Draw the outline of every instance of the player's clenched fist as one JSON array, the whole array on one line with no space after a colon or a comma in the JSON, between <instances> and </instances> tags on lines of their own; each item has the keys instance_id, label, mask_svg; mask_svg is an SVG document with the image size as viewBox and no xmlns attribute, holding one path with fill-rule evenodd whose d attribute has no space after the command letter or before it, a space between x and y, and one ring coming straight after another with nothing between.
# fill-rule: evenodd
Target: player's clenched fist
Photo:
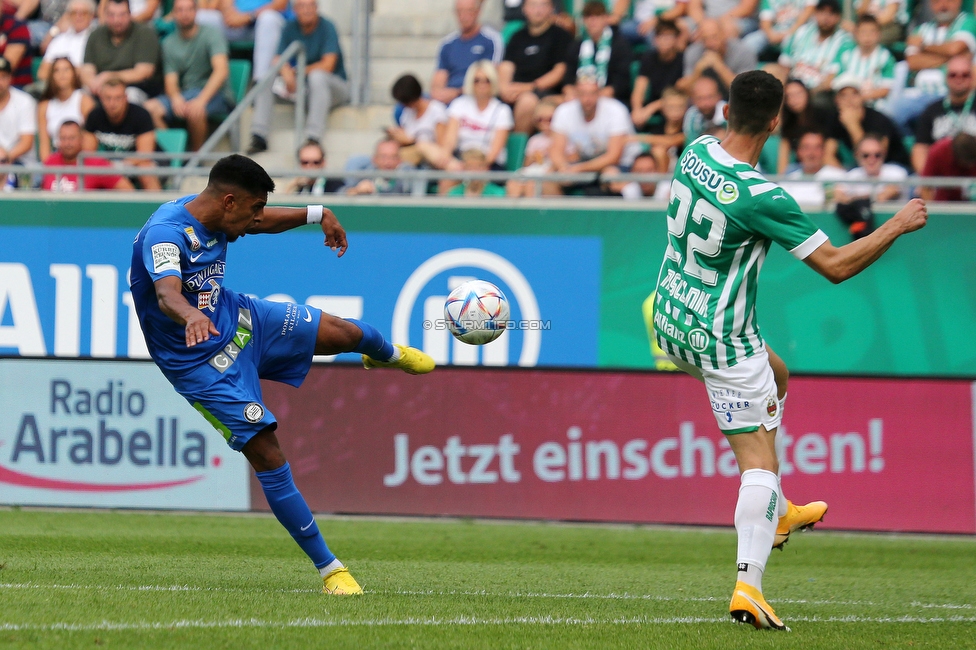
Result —
<instances>
[{"instance_id":1,"label":"player's clenched fist","mask_svg":"<svg viewBox=\"0 0 976 650\"><path fill-rule=\"evenodd\" d=\"M196 311L196 313L190 315L186 320L185 330L187 347L193 347L199 343L209 340L210 335L219 336L220 332L216 328L212 321L200 311Z\"/></svg>"},{"instance_id":2,"label":"player's clenched fist","mask_svg":"<svg viewBox=\"0 0 976 650\"><path fill-rule=\"evenodd\" d=\"M927 222L928 213L924 201L916 198L908 202L895 216L902 221L905 232L913 232L925 226Z\"/></svg>"}]
</instances>

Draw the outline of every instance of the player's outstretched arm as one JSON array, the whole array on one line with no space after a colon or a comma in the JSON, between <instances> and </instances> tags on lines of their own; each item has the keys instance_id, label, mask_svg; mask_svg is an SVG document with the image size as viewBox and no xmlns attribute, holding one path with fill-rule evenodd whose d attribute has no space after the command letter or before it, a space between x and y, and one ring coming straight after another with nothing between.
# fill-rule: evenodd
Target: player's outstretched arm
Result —
<instances>
[{"instance_id":1,"label":"player's outstretched arm","mask_svg":"<svg viewBox=\"0 0 976 650\"><path fill-rule=\"evenodd\" d=\"M174 276L166 276L154 282L158 304L162 312L168 317L179 324L185 325L186 343L188 347L192 347L209 339L211 335L219 336L220 334L211 320L199 310L191 305L182 294L182 287L181 278Z\"/></svg>"},{"instance_id":2,"label":"player's outstretched arm","mask_svg":"<svg viewBox=\"0 0 976 650\"><path fill-rule=\"evenodd\" d=\"M248 234L270 234L279 233L311 223L319 223L325 237L325 245L332 250L337 250L339 258L343 255L348 247L345 231L331 210L320 206L309 206L305 208L271 207L265 207L260 214L256 217L247 231Z\"/></svg>"},{"instance_id":3,"label":"player's outstretched arm","mask_svg":"<svg viewBox=\"0 0 976 650\"><path fill-rule=\"evenodd\" d=\"M897 213L874 232L868 236L837 248L827 241L804 259L809 266L835 284L842 282L856 275L872 264L883 255L899 236L921 229L927 222L927 207L921 199L912 199Z\"/></svg>"}]
</instances>

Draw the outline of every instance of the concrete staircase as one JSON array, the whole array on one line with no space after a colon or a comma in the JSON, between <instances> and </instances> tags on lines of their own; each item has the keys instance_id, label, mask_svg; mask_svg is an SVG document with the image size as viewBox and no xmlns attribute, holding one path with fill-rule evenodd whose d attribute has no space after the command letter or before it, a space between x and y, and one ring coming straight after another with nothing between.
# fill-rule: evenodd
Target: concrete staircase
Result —
<instances>
[{"instance_id":1,"label":"concrete staircase","mask_svg":"<svg viewBox=\"0 0 976 650\"><path fill-rule=\"evenodd\" d=\"M323 144L327 151L329 170L341 170L348 156L371 153L377 141L383 137L382 128L392 124L393 101L389 91L396 78L408 72L414 74L427 90L434 71L437 46L443 37L456 29L453 0L374 0L370 38L369 106L355 108L347 105L331 112ZM275 107L268 152L254 156L257 161L269 168L294 168L295 160L293 147L294 119L294 105L278 102ZM346 61L347 72L351 71L353 0L319 0L320 14L329 18L336 24ZM502 0L485 0L482 15L483 22L500 27ZM243 147L249 143L250 110L242 122Z\"/></svg>"}]
</instances>

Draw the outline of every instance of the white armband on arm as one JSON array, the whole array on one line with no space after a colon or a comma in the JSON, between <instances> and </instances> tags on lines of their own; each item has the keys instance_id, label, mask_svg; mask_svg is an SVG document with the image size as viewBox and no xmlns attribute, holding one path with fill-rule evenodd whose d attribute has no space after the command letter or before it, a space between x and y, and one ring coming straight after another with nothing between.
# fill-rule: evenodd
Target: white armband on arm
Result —
<instances>
[{"instance_id":1,"label":"white armband on arm","mask_svg":"<svg viewBox=\"0 0 976 650\"><path fill-rule=\"evenodd\" d=\"M307 205L307 224L320 224L323 219L324 206L320 205Z\"/></svg>"}]
</instances>

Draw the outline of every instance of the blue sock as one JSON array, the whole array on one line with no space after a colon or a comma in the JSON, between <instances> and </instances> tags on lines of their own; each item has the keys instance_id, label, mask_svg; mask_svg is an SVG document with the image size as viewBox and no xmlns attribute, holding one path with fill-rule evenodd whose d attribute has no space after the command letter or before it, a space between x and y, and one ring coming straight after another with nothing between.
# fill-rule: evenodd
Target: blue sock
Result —
<instances>
[{"instance_id":1,"label":"blue sock","mask_svg":"<svg viewBox=\"0 0 976 650\"><path fill-rule=\"evenodd\" d=\"M367 323L356 319L344 319L360 328L363 332L363 336L361 341L353 351L359 353L364 354L378 361L388 361L394 354L394 348L392 344L384 339L383 335L375 328Z\"/></svg>"},{"instance_id":2,"label":"blue sock","mask_svg":"<svg viewBox=\"0 0 976 650\"><path fill-rule=\"evenodd\" d=\"M305 501L295 484L287 461L281 468L256 474L272 511L278 520L291 535L317 568L322 568L336 559L335 555L329 550Z\"/></svg>"}]
</instances>

